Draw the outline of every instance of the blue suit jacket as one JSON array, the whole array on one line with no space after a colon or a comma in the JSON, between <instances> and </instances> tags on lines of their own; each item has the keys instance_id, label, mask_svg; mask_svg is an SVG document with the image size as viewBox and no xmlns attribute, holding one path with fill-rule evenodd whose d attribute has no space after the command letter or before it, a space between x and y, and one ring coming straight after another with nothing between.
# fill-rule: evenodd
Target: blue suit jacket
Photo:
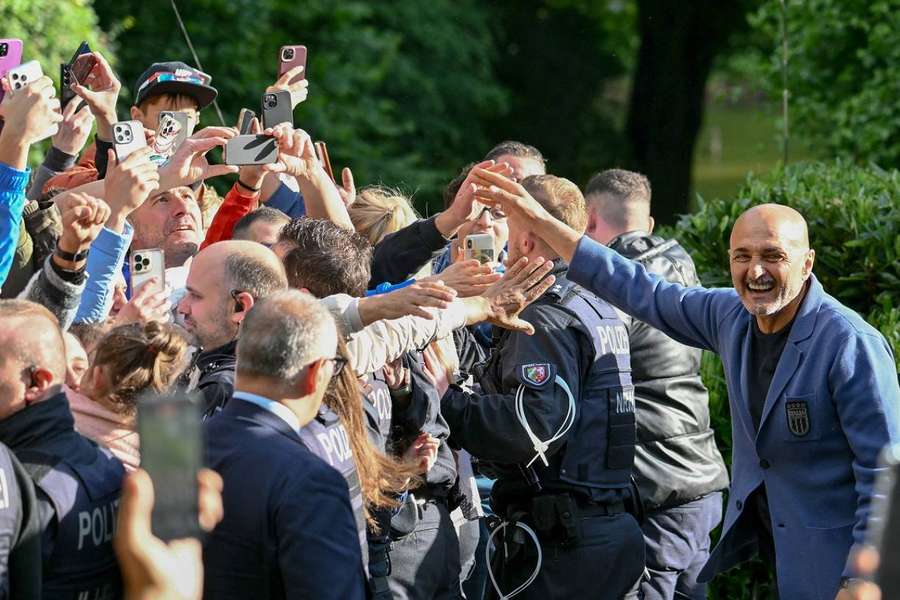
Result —
<instances>
[{"instance_id":1,"label":"blue suit jacket","mask_svg":"<svg viewBox=\"0 0 900 600\"><path fill-rule=\"evenodd\" d=\"M205 570L204 597L208 599L361 599L365 597L365 583L361 552L346 482L342 475L308 450L288 424L274 414L252 403L233 397L219 414L206 422L207 458L210 467L220 473L224 480L224 519L205 542L203 555Z\"/></svg>"},{"instance_id":2,"label":"blue suit jacket","mask_svg":"<svg viewBox=\"0 0 900 600\"><path fill-rule=\"evenodd\" d=\"M900 439L900 392L893 355L884 338L858 315L824 292L814 275L796 317L766 398L759 433L755 430L748 406L747 381L757 374L747 372L752 319L734 289L686 288L647 273L643 267L587 238L582 238L570 266L569 277L626 312L684 343L719 353L724 365L732 418L733 453L732 482L722 537L700 577L708 578L750 556L756 548L756 533L740 519L748 496L762 483L766 485L775 540L778 586L781 597L793 600L831 600L836 595L841 575L852 575L844 567L851 544L863 541L881 448Z\"/></svg>"}]
</instances>

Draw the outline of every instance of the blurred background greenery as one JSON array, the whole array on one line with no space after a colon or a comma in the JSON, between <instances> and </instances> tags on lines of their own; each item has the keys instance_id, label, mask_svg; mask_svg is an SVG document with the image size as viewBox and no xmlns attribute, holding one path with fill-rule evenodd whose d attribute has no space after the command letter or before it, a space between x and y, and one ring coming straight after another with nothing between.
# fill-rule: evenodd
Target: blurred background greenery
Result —
<instances>
[{"instance_id":1,"label":"blurred background greenery","mask_svg":"<svg viewBox=\"0 0 900 600\"><path fill-rule=\"evenodd\" d=\"M384 183L409 192L424 215L441 210L440 189L463 166L506 138L537 145L548 159L549 171L582 184L597 170L619 166L647 173L654 187L654 216L690 248L707 285L728 285L724 249L732 219L751 202L776 201L795 205L810 218L813 242L819 252L816 270L829 290L882 330L897 351L900 338L898 192L900 153L900 0L533 0L429 0L425 2L377 0L176 0L205 71L212 75L226 124L233 124L241 107L257 108L264 88L275 79L277 50L283 44L305 44L309 50L310 98L295 111L295 123L328 144L334 167L352 166L359 184ZM83 38L111 59L124 84L119 115L126 117L134 79L153 61L180 60L195 64L176 21L171 0L4 0L0 5L0 35L24 39L26 59L39 58L53 78ZM709 597L733 600L768 598L773 587L759 562L744 565L714 580ZM710 388L714 422L724 454L730 457L730 423L720 363L706 356L702 374ZM784 138L783 81L787 81L790 136ZM219 124L214 109L203 114L204 124Z\"/></svg>"}]
</instances>

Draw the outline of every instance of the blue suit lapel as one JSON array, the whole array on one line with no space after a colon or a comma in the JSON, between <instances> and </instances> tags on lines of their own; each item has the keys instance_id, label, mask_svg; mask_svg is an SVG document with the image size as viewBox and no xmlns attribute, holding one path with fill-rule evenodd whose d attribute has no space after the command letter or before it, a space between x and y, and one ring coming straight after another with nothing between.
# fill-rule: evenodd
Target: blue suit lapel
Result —
<instances>
[{"instance_id":1,"label":"blue suit lapel","mask_svg":"<svg viewBox=\"0 0 900 600\"><path fill-rule=\"evenodd\" d=\"M806 295L795 318L789 337L781 356L768 391L760 423L761 432L768 417L781 394L796 372L804 353L800 344L812 335L819 308L823 299L824 291L821 285L812 274Z\"/></svg>"}]
</instances>

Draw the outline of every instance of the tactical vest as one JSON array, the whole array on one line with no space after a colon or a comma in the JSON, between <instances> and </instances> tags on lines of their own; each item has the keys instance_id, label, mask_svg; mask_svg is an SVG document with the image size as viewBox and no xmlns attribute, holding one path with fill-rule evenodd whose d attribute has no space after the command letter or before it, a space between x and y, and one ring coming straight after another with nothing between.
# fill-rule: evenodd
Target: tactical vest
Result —
<instances>
[{"instance_id":1,"label":"tactical vest","mask_svg":"<svg viewBox=\"0 0 900 600\"><path fill-rule=\"evenodd\" d=\"M380 369L369 375L366 382L368 387L364 396L364 408L372 441L380 450L386 451L387 443L392 431L392 402L389 389L385 381L384 372Z\"/></svg>"},{"instance_id":2,"label":"tactical vest","mask_svg":"<svg viewBox=\"0 0 900 600\"><path fill-rule=\"evenodd\" d=\"M627 329L612 306L579 286L573 284L562 298L559 304L576 315L589 334L594 348L594 359L582 384L576 419L570 434L564 458L560 467L560 479L565 482L596 488L624 488L629 486L635 453L636 435L634 390L631 379L630 349Z\"/></svg>"},{"instance_id":3,"label":"tactical vest","mask_svg":"<svg viewBox=\"0 0 900 600\"><path fill-rule=\"evenodd\" d=\"M367 561L366 522L363 508L364 502L358 473L347 433L338 416L330 409L323 405L317 416L300 430L300 437L303 443L312 453L321 458L344 476L348 486L350 499L357 527L365 565Z\"/></svg>"},{"instance_id":4,"label":"tactical vest","mask_svg":"<svg viewBox=\"0 0 900 600\"><path fill-rule=\"evenodd\" d=\"M122 583L112 544L124 470L122 465L107 449L97 448L95 460L90 464L75 464L61 457L34 450L22 450L17 455L37 486L52 502L57 523L56 534L51 555L45 558L43 568L43 600L114 600L122 597Z\"/></svg>"}]
</instances>

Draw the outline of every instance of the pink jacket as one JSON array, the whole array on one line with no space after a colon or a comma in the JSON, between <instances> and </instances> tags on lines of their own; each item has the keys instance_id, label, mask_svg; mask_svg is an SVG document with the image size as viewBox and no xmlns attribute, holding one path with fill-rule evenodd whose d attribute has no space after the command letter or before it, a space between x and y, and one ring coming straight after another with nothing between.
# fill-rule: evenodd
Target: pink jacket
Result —
<instances>
[{"instance_id":1,"label":"pink jacket","mask_svg":"<svg viewBox=\"0 0 900 600\"><path fill-rule=\"evenodd\" d=\"M76 430L87 437L108 448L124 465L127 471L132 471L140 466L140 451L139 436L135 428L135 422L134 418L115 413L81 393L65 388L66 394L74 417Z\"/></svg>"}]
</instances>

